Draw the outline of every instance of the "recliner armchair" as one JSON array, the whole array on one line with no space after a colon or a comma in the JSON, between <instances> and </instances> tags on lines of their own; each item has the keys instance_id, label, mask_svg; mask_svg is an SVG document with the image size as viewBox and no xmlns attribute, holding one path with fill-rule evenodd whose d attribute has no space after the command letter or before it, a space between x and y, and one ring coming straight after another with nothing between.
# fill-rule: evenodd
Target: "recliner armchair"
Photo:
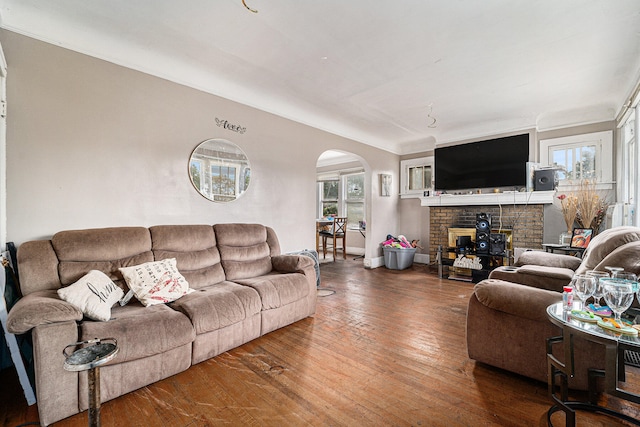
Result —
<instances>
[{"instance_id":1,"label":"recliner armchair","mask_svg":"<svg viewBox=\"0 0 640 427\"><path fill-rule=\"evenodd\" d=\"M562 286L569 284L574 273L583 273L589 270L604 270L604 266L616 266L640 274L640 227L619 227L606 230L593 238L582 259L570 256L536 251L525 252L519 259L516 268L502 267L492 271L489 278L476 284L468 304L466 332L468 354L471 359L542 381L547 379L546 338L561 335L560 329L549 321L545 310L550 304L561 301ZM581 356L576 362L576 376L569 379L569 388L587 390L587 368L604 368L604 347L576 338L575 349ZM557 354L560 360L564 359L563 355Z\"/></svg>"},{"instance_id":2,"label":"recliner armchair","mask_svg":"<svg viewBox=\"0 0 640 427\"><path fill-rule=\"evenodd\" d=\"M584 253L582 259L573 256L535 251L526 251L519 258L514 267L500 267L492 271L489 278L501 280L561 292L563 286L569 284L574 274L582 274L589 270L606 271L604 267L619 267L636 274L640 274L640 228L627 226L622 226L605 230L593 238L589 246Z\"/></svg>"}]
</instances>

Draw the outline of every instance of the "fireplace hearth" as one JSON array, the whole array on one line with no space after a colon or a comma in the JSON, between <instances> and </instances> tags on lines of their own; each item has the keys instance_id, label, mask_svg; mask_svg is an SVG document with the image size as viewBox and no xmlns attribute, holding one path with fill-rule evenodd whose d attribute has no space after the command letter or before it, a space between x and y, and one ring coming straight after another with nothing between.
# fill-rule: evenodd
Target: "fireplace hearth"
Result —
<instances>
[{"instance_id":1,"label":"fireplace hearth","mask_svg":"<svg viewBox=\"0 0 640 427\"><path fill-rule=\"evenodd\" d=\"M544 204L533 204L529 205L491 206L430 206L430 242L429 249L430 259L436 259L438 246L445 248L455 246L455 241L451 245L449 229L461 229L476 228L476 213L487 213L491 215L491 223L492 232L503 232L511 234L513 248L541 249L543 240L543 222Z\"/></svg>"}]
</instances>

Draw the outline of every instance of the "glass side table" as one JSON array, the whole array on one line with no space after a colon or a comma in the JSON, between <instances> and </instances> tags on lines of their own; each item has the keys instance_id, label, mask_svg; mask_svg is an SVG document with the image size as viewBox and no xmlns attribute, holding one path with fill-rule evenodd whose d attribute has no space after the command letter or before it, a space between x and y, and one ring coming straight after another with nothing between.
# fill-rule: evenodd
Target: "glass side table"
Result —
<instances>
[{"instance_id":1,"label":"glass side table","mask_svg":"<svg viewBox=\"0 0 640 427\"><path fill-rule=\"evenodd\" d=\"M636 425L640 426L640 420L597 404L597 378L604 378L605 393L635 403L640 403L640 395L620 388L620 382L625 382L625 362L624 357L625 351L640 352L640 336L625 335L602 328L595 323L590 323L578 320L568 311L564 311L561 302L548 306L547 315L550 321L562 329L562 336L547 338L548 382L548 388L549 396L554 403L547 413L548 426L552 426L551 415L560 410L565 413L567 426L575 426L575 410L582 410L601 413L621 419ZM588 402L570 401L568 397L568 378L574 375L574 359L581 356L574 353L573 344L574 337L579 337L583 339L605 345L605 369L590 369L588 383ZM553 344L563 344L565 362L560 362L552 353ZM556 383L559 378L560 382Z\"/></svg>"},{"instance_id":2,"label":"glass side table","mask_svg":"<svg viewBox=\"0 0 640 427\"><path fill-rule=\"evenodd\" d=\"M117 354L119 350L115 338L97 339L74 343L69 345L63 349L63 355L65 356L64 369L68 371L88 371L88 392L89 398L88 421L89 427L100 427L100 408L101 404L100 393L100 372L99 367L112 360ZM83 346L71 353L66 352L68 349L80 347L78 346Z\"/></svg>"}]
</instances>

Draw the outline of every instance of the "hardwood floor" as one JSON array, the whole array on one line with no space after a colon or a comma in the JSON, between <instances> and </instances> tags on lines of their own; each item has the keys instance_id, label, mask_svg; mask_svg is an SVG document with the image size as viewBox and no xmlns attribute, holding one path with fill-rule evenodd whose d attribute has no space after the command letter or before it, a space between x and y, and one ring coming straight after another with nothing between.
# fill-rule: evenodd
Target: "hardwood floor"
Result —
<instances>
[{"instance_id":1,"label":"hardwood floor","mask_svg":"<svg viewBox=\"0 0 640 427\"><path fill-rule=\"evenodd\" d=\"M334 295L318 298L317 314L192 367L188 371L102 404L102 426L208 426L227 425L258 426L493 426L546 426L546 412L550 406L545 384L474 362L467 357L465 339L465 320L467 303L473 284L439 279L423 265L416 264L409 270L362 269L362 260L347 259L321 265L322 287L336 290ZM0 422L11 427L38 420L35 406L27 407L13 369L0 372ZM625 425L602 415L580 413L578 419L579 426L610 426ZM88 425L86 412L54 424L60 427ZM612 402L632 416L640 417L637 406ZM555 425L564 426L563 415L553 415Z\"/></svg>"}]
</instances>

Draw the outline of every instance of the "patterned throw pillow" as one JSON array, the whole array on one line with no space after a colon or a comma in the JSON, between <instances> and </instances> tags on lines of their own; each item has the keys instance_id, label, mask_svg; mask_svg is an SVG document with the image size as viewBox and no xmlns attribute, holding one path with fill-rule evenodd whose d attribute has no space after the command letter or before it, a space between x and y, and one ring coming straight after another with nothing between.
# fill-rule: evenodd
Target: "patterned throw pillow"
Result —
<instances>
[{"instance_id":1,"label":"patterned throw pillow","mask_svg":"<svg viewBox=\"0 0 640 427\"><path fill-rule=\"evenodd\" d=\"M59 289L57 292L61 299L77 307L83 312L85 316L93 320L106 321L110 320L111 314L111 307L117 303L124 295L123 290L116 285L107 275L100 271L96 270L92 270L76 282L66 287Z\"/></svg>"},{"instance_id":2,"label":"patterned throw pillow","mask_svg":"<svg viewBox=\"0 0 640 427\"><path fill-rule=\"evenodd\" d=\"M176 258L172 258L164 260L146 263L130 267L119 268L128 286L140 302L147 307L157 304L167 303L176 300L184 295L193 291L186 280L179 272L176 266Z\"/></svg>"}]
</instances>

